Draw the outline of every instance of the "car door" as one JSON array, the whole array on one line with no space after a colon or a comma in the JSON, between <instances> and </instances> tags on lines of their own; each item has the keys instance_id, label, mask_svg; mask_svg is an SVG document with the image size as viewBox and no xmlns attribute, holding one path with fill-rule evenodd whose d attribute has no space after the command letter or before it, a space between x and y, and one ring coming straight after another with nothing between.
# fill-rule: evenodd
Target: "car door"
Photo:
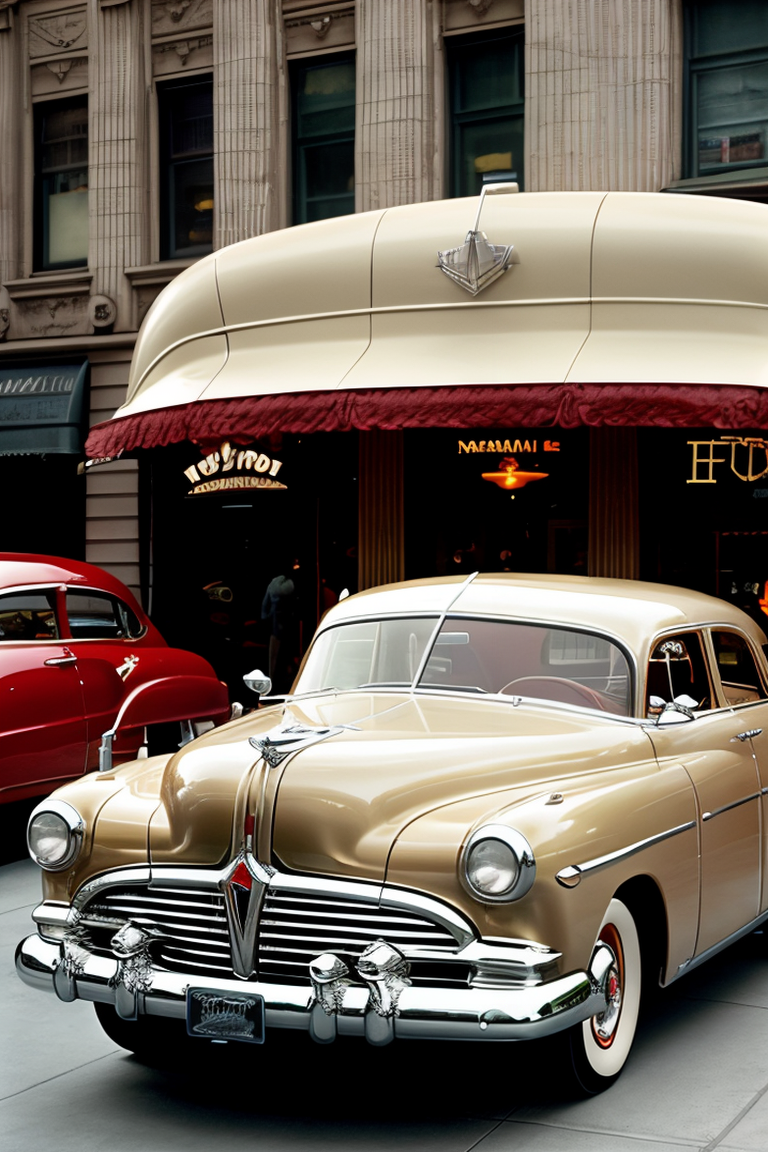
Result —
<instances>
[{"instance_id":1,"label":"car door","mask_svg":"<svg viewBox=\"0 0 768 1152\"><path fill-rule=\"evenodd\" d=\"M82 773L85 767L87 741L82 692L75 654L61 637L56 608L56 588L15 589L0 595L0 789L3 800L13 800L46 793L67 779Z\"/></svg>"},{"instance_id":2,"label":"car door","mask_svg":"<svg viewBox=\"0 0 768 1152\"><path fill-rule=\"evenodd\" d=\"M130 609L119 598L98 589L68 588L65 595L67 626L72 651L76 654L84 700L84 712L89 745L88 766L94 769L98 764L98 750L103 733L111 728L123 700L133 686L133 681L143 655L140 646L134 643L141 631L141 624ZM123 738L122 752L136 751L141 743L140 734L134 733Z\"/></svg>"},{"instance_id":3,"label":"car door","mask_svg":"<svg viewBox=\"0 0 768 1152\"><path fill-rule=\"evenodd\" d=\"M700 912L696 956L726 938L757 917L761 896L761 808L760 779L748 734L748 718L725 705L700 632L688 632L665 637L654 649L648 673L649 701L677 702L689 712L656 711L658 724L648 730L661 762L678 762L685 768L696 794L700 855ZM652 713L664 705L655 704L649 708Z\"/></svg>"},{"instance_id":4,"label":"car door","mask_svg":"<svg viewBox=\"0 0 768 1152\"><path fill-rule=\"evenodd\" d=\"M760 788L763 828L768 830L768 688L761 670L761 662L746 636L734 630L723 628L712 628L710 634L714 662L723 697L738 720L740 731L738 738L754 759ZM760 911L768 911L768 836L764 832L761 855L761 881Z\"/></svg>"}]
</instances>

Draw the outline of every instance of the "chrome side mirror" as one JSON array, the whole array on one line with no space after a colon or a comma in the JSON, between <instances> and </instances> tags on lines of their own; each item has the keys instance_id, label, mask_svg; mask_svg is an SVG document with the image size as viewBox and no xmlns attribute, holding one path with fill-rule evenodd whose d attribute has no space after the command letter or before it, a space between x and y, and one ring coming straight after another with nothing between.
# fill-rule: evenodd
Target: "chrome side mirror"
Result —
<instances>
[{"instance_id":1,"label":"chrome side mirror","mask_svg":"<svg viewBox=\"0 0 768 1152\"><path fill-rule=\"evenodd\" d=\"M243 682L247 687L261 696L270 694L272 687L272 680L259 669L255 669L243 676Z\"/></svg>"}]
</instances>

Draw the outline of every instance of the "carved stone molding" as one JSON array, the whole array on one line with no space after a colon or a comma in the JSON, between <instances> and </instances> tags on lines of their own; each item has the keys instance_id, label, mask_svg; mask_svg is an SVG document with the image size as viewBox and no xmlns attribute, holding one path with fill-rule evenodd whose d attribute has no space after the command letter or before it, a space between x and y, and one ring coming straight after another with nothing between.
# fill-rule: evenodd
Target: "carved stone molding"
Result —
<instances>
[{"instance_id":1,"label":"carved stone molding","mask_svg":"<svg viewBox=\"0 0 768 1152\"><path fill-rule=\"evenodd\" d=\"M13 27L14 11L17 5L18 0L0 0L0 32L9 30Z\"/></svg>"},{"instance_id":2,"label":"carved stone molding","mask_svg":"<svg viewBox=\"0 0 768 1152\"><path fill-rule=\"evenodd\" d=\"M466 0L467 4L474 10L475 14L479 17L483 16L491 7L493 3L493 0Z\"/></svg>"},{"instance_id":3,"label":"carved stone molding","mask_svg":"<svg viewBox=\"0 0 768 1152\"><path fill-rule=\"evenodd\" d=\"M103 333L110 331L117 317L117 307L114 301L109 296L99 294L90 297L88 308L89 319L96 332Z\"/></svg>"},{"instance_id":4,"label":"carved stone molding","mask_svg":"<svg viewBox=\"0 0 768 1152\"><path fill-rule=\"evenodd\" d=\"M212 67L213 57L213 35L203 35L153 44L153 72L155 76L161 76L178 71L189 63L192 68Z\"/></svg>"},{"instance_id":5,"label":"carved stone molding","mask_svg":"<svg viewBox=\"0 0 768 1152\"><path fill-rule=\"evenodd\" d=\"M86 9L84 7L53 15L30 16L28 23L29 37L29 54L31 59L76 50L81 50L88 47L88 29Z\"/></svg>"},{"instance_id":6,"label":"carved stone molding","mask_svg":"<svg viewBox=\"0 0 768 1152\"><path fill-rule=\"evenodd\" d=\"M284 19L286 51L288 57L310 54L318 50L322 41L322 51L351 49L355 44L355 19L354 4L336 1L332 6L305 6L291 9L284 5Z\"/></svg>"},{"instance_id":7,"label":"carved stone molding","mask_svg":"<svg viewBox=\"0 0 768 1152\"><path fill-rule=\"evenodd\" d=\"M211 27L213 20L213 0L152 0L151 15L153 37L159 37Z\"/></svg>"},{"instance_id":8,"label":"carved stone molding","mask_svg":"<svg viewBox=\"0 0 768 1152\"><path fill-rule=\"evenodd\" d=\"M45 66L56 78L60 85L69 72L72 65L72 58L48 62Z\"/></svg>"}]
</instances>

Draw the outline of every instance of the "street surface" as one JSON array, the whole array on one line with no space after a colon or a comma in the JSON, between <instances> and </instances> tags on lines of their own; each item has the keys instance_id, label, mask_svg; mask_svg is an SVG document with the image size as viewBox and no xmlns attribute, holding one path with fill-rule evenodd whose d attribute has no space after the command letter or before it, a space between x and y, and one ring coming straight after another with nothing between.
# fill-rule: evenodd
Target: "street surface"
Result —
<instances>
[{"instance_id":1,"label":"street surface","mask_svg":"<svg viewBox=\"0 0 768 1152\"><path fill-rule=\"evenodd\" d=\"M754 934L663 994L644 1021L629 1063L617 1085L598 1098L577 1102L563 1100L544 1047L527 1044L504 1046L401 1042L379 1050L353 1040L319 1048L303 1034L255 1050L243 1045L201 1046L200 1062L192 1068L152 1069L113 1045L101 1031L89 1003L66 1004L24 986L14 974L15 944L33 929L29 914L39 900L39 874L30 861L0 865L0 1146L3 1152L37 1152L43 1146L59 1152L207 1152L214 1144L231 1152L259 1147L272 1152L322 1149L387 1152L620 1152L764 1152L768 1146L768 939Z\"/></svg>"}]
</instances>

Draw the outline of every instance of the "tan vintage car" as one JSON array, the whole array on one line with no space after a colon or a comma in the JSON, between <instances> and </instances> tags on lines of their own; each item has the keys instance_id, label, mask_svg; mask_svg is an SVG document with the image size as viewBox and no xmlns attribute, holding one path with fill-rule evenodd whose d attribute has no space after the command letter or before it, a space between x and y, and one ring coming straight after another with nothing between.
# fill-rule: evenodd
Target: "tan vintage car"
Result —
<instances>
[{"instance_id":1,"label":"tan vintage car","mask_svg":"<svg viewBox=\"0 0 768 1152\"><path fill-rule=\"evenodd\" d=\"M291 695L198 738L176 753L102 771L62 788L37 808L29 825L30 851L43 870L44 900L32 915L38 930L18 945L17 970L24 981L67 1000L90 999L107 1034L132 1052L157 1054L165 1045L221 1039L269 1043L271 1029L305 1029L321 1044L351 1034L382 1045L397 1037L514 1041L554 1034L581 1091L599 1092L621 1073L634 1039L643 981L667 985L768 917L764 823L768 791L768 674L761 630L745 615L713 597L665 586L581 577L477 575L392 585L344 599L323 618Z\"/></svg>"}]
</instances>

